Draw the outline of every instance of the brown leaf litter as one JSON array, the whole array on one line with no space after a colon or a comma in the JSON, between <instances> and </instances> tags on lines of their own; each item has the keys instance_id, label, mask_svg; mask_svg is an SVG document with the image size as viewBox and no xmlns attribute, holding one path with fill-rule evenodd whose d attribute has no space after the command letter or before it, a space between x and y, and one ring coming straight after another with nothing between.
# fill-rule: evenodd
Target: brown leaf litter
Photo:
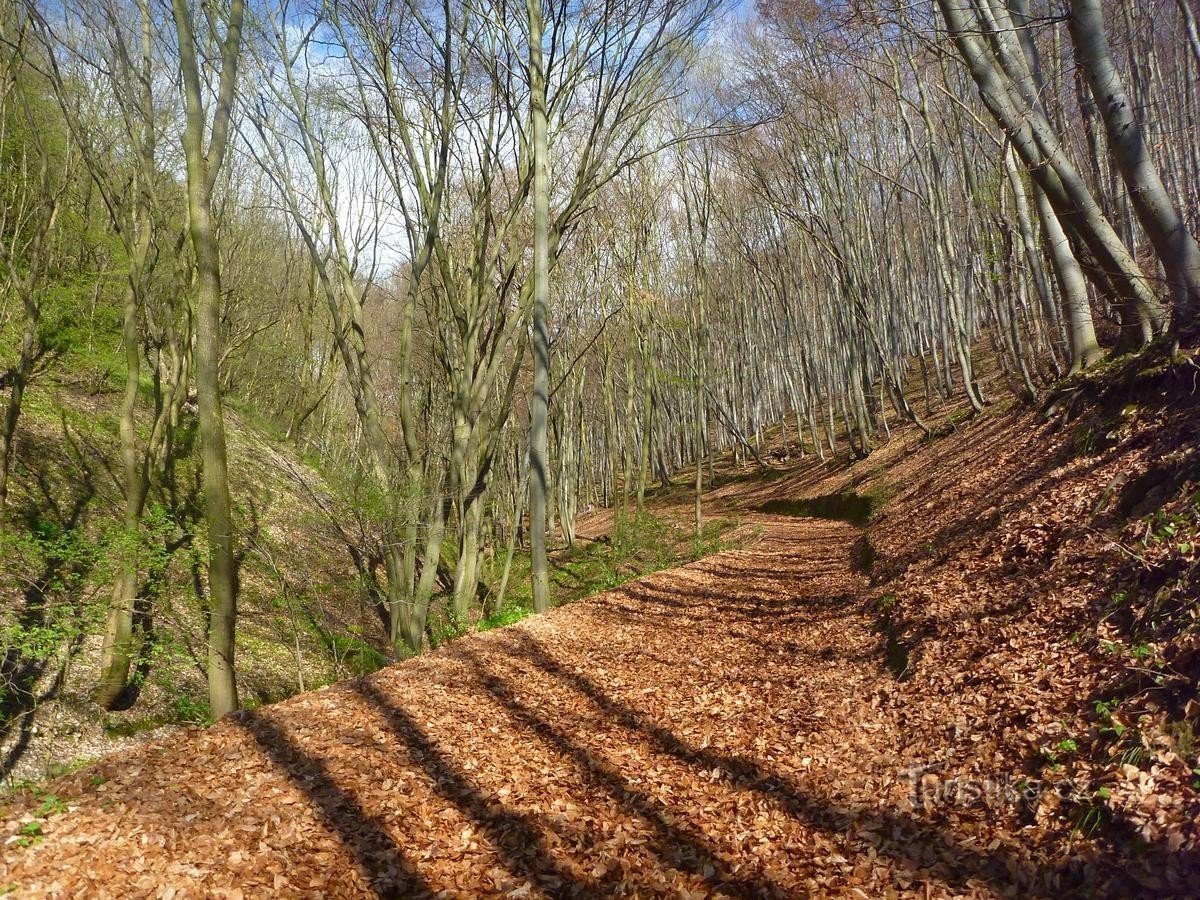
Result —
<instances>
[{"instance_id":1,"label":"brown leaf litter","mask_svg":"<svg viewBox=\"0 0 1200 900\"><path fill-rule=\"evenodd\" d=\"M880 558L870 579L850 569L860 530L846 523L752 513L765 485L724 487L709 499L762 529L755 545L654 575L498 631L467 637L419 659L110 757L51 786L69 809L39 820L42 836L22 848L16 835L35 815L35 800L19 801L3 814L7 844L0 879L23 896L95 897L626 896L692 897L1194 895L1200 888L1196 794L1182 748L1156 745L1132 764L1106 764L1109 736L1091 709L1132 664L1100 649L1107 625L1096 612L1101 586L1117 572L1116 522L1087 517L1115 471L1149 465L1162 441L1180 441L1195 409L1181 419L1169 410L1147 430L1098 456L1061 462L1066 436L1027 413L992 417L907 455L893 449L830 475L772 482L769 491L822 493L848 486L884 485L893 499L868 532ZM886 666L882 610L910 658L900 679ZM1151 715L1152 691L1118 705L1116 715ZM1099 830L1078 819L1095 806Z\"/></svg>"}]
</instances>

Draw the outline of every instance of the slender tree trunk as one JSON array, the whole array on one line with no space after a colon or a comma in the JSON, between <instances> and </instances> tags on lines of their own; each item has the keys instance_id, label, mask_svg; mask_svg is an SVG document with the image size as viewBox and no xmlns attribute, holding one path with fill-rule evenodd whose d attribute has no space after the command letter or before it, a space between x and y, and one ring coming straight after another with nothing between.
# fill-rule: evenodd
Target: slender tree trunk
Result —
<instances>
[{"instance_id":1,"label":"slender tree trunk","mask_svg":"<svg viewBox=\"0 0 1200 900\"><path fill-rule=\"evenodd\" d=\"M1200 68L1200 30L1197 26L1196 16L1190 5L1194 0L1176 0L1184 23L1187 36L1188 44L1193 59L1197 67Z\"/></svg>"},{"instance_id":2,"label":"slender tree trunk","mask_svg":"<svg viewBox=\"0 0 1200 900\"><path fill-rule=\"evenodd\" d=\"M1029 266L1034 286L1047 321L1052 324L1057 324L1057 312L1053 304L1043 264L1043 257L1038 251L1034 235L1027 194L1011 146L1004 153L1005 168L1013 194L1019 232L1025 256Z\"/></svg>"},{"instance_id":3,"label":"slender tree trunk","mask_svg":"<svg viewBox=\"0 0 1200 900\"><path fill-rule=\"evenodd\" d=\"M213 716L218 717L238 707L234 665L237 586L233 542L233 528L225 432L219 382L221 290L218 253L208 197L189 186L189 200L192 240L195 250L198 270L196 368L205 516L209 546L209 680L210 704ZM196 151L188 149L189 162Z\"/></svg>"},{"instance_id":4,"label":"slender tree trunk","mask_svg":"<svg viewBox=\"0 0 1200 900\"><path fill-rule=\"evenodd\" d=\"M524 513L524 501L526 493L518 490L514 508L514 517L509 532L504 565L495 603L496 612L502 612L511 570L511 567L515 551L516 541L521 528L521 523Z\"/></svg>"},{"instance_id":5,"label":"slender tree trunk","mask_svg":"<svg viewBox=\"0 0 1200 900\"><path fill-rule=\"evenodd\" d=\"M650 355L647 338L643 337L642 346L643 376L643 398L644 402L640 440L640 452L638 468L638 481L636 499L636 514L639 518L644 513L646 488L649 478L656 408L655 399L654 365Z\"/></svg>"},{"instance_id":6,"label":"slender tree trunk","mask_svg":"<svg viewBox=\"0 0 1200 900\"><path fill-rule=\"evenodd\" d=\"M1200 247L1189 231L1180 213L1164 187L1121 77L1115 66L1104 29L1100 0L1070 0L1069 29L1075 49L1076 61L1084 73L1105 125L1109 149L1126 186L1137 218L1149 238L1164 269L1175 302L1174 317L1176 328L1191 327L1200 313Z\"/></svg>"},{"instance_id":7,"label":"slender tree trunk","mask_svg":"<svg viewBox=\"0 0 1200 900\"><path fill-rule=\"evenodd\" d=\"M134 609L136 597L141 520L148 488L147 474L137 443L135 416L140 379L140 363L141 349L138 322L139 305L135 279L139 276L132 271L124 308L123 338L126 366L126 376L119 427L125 496L122 536L118 556L118 570L114 583L101 653L101 673L94 700L104 709L111 709L126 688L133 650Z\"/></svg>"},{"instance_id":8,"label":"slender tree trunk","mask_svg":"<svg viewBox=\"0 0 1200 900\"><path fill-rule=\"evenodd\" d=\"M36 363L41 309L39 302L26 303L26 315L23 327L19 356L16 365L7 372L10 391L0 429L0 516L7 511L10 477L15 448L16 431L23 405L24 393Z\"/></svg>"},{"instance_id":9,"label":"slender tree trunk","mask_svg":"<svg viewBox=\"0 0 1200 900\"><path fill-rule=\"evenodd\" d=\"M1068 238L1044 191L1035 186L1034 191L1036 208L1048 248L1052 267L1058 284L1067 321L1071 355L1070 372L1074 373L1091 366L1102 358L1103 353L1097 341L1084 273L1076 258Z\"/></svg>"},{"instance_id":10,"label":"slender tree trunk","mask_svg":"<svg viewBox=\"0 0 1200 900\"><path fill-rule=\"evenodd\" d=\"M195 354L205 518L209 545L209 630L208 675L211 714L217 718L239 707L234 665L237 587L236 563L233 548L233 527L219 369L221 354L220 326L221 286L220 259L212 207L213 191L226 148L240 53L244 0L232 0L226 34L222 44L222 66L209 147L205 152L206 112L190 9L186 0L172 0L186 104L186 123L182 139L187 171L187 191L190 235L196 262L196 347Z\"/></svg>"},{"instance_id":11,"label":"slender tree trunk","mask_svg":"<svg viewBox=\"0 0 1200 900\"><path fill-rule=\"evenodd\" d=\"M10 255L5 261L10 272L11 282L21 300L24 316L19 354L16 364L5 373L10 392L3 418L0 422L0 520L6 515L12 464L15 453L16 430L22 410L25 391L44 348L41 341L42 297L38 281L48 263L48 241L54 231L62 206L64 188L51 188L49 159L44 156L40 162L38 180L43 190L53 194L36 226L37 230L28 250L24 274L18 274L16 260Z\"/></svg>"},{"instance_id":12,"label":"slender tree trunk","mask_svg":"<svg viewBox=\"0 0 1200 900\"><path fill-rule=\"evenodd\" d=\"M542 53L543 20L542 0L526 0L529 35L529 59L531 138L534 171L533 182L534 225L533 269L534 295L532 317L533 393L530 406L529 460L531 567L534 610L540 613L548 610L550 605L548 565L546 547L546 510L549 481L547 422L550 385L550 372L548 320L549 314L549 198L548 143L546 111L546 84Z\"/></svg>"},{"instance_id":13,"label":"slender tree trunk","mask_svg":"<svg viewBox=\"0 0 1200 900\"><path fill-rule=\"evenodd\" d=\"M1022 93L1002 69L980 35L985 23L952 0L938 0L939 8L958 49L972 75L984 104L1007 135L1036 182L1046 193L1061 221L1079 236L1099 265L1088 267L1088 274L1107 292L1115 291L1114 301L1133 305L1139 320L1141 341L1146 342L1165 324L1165 316L1134 257L1101 210L1040 111L1029 106Z\"/></svg>"}]
</instances>

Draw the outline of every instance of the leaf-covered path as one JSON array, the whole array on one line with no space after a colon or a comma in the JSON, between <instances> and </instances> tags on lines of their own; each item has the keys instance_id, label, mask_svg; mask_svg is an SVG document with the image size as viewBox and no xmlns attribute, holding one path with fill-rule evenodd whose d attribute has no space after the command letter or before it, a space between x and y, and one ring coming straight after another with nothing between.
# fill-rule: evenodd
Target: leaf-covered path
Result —
<instances>
[{"instance_id":1,"label":"leaf-covered path","mask_svg":"<svg viewBox=\"0 0 1200 900\"><path fill-rule=\"evenodd\" d=\"M1007 880L1012 861L923 824L905 812L886 723L872 715L891 687L873 627L857 596L863 585L848 565L857 529L841 523L759 516L762 536L751 549L721 553L496 632L468 637L430 656L225 721L206 731L182 733L86 772L70 812L47 820L44 839L24 852L7 854L5 879L32 893L99 896L186 895L549 895L786 896L859 886L872 895L903 887L985 888Z\"/></svg>"},{"instance_id":2,"label":"leaf-covered path","mask_svg":"<svg viewBox=\"0 0 1200 900\"><path fill-rule=\"evenodd\" d=\"M1152 681L1143 656L1124 654L1103 600L1124 561L1115 542L1145 523L1100 511L1120 474L1170 472L1189 460L1175 449L1196 447L1195 400L1138 413L1146 421L1103 454L1070 453L1072 436L1021 412L994 417L930 442L896 441L848 467L807 461L767 478L735 479L707 495L706 512L736 512L758 535L745 549L720 553L496 631L467 636L421 658L114 756L53 784L54 803L28 795L0 814L6 844L0 882L23 896L101 897L624 896L704 897L1195 896L1200 879L1200 801L1185 747L1156 733L1150 704L1168 689L1190 698L1200 673L1200 639L1190 632L1162 640ZM862 530L840 522L762 515L766 500L881 489L888 503L867 529L876 559L869 581L851 563L864 564ZM1139 767L1094 708L1099 698L1139 736ZM912 666L901 681L890 671L884 612ZM1101 816L1106 827L1081 834L1084 815Z\"/></svg>"}]
</instances>

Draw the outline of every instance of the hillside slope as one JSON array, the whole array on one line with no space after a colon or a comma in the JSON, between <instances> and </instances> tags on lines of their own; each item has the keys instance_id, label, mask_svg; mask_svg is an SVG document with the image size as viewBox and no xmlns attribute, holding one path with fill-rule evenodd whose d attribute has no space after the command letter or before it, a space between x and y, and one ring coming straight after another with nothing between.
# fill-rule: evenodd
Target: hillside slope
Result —
<instances>
[{"instance_id":1,"label":"hillside slope","mask_svg":"<svg viewBox=\"0 0 1200 900\"><path fill-rule=\"evenodd\" d=\"M121 490L114 389L103 369L87 383L44 378L30 389L20 423L9 518L0 529L0 774L6 780L37 778L140 740L173 725L206 721L206 629L203 594L206 542L200 514L198 455L185 424L173 497L157 486L151 496L141 543L142 570L158 573L139 587L141 623L152 637L140 645L134 685L116 711L106 715L87 699L97 679L101 636L120 535ZM227 415L236 517L244 542L240 558L239 687L245 702L255 706L380 665L386 642L378 618L366 604L345 535L363 545L370 541L352 519L334 520L342 511L338 491L300 458L295 447L272 437L268 428L230 408Z\"/></svg>"},{"instance_id":2,"label":"hillside slope","mask_svg":"<svg viewBox=\"0 0 1200 900\"><path fill-rule=\"evenodd\" d=\"M1199 415L1191 362L1144 368L1136 361L1063 389L1050 417L1015 409L954 426L930 443L905 434L868 459L845 467L805 461L788 473L729 481L707 496L708 508L738 514L761 531L756 544L648 577L505 629L460 639L425 657L113 756L9 807L3 881L30 895L154 896L166 888L184 894L525 896L650 895L677 896L1189 896L1200 875L1196 739L1200 721L1196 562L1200 525ZM787 512L873 518L866 524L761 511Z\"/></svg>"},{"instance_id":3,"label":"hillside slope","mask_svg":"<svg viewBox=\"0 0 1200 900\"><path fill-rule=\"evenodd\" d=\"M135 676L116 710L105 713L89 697L97 681L104 620L122 539L120 464L110 369L94 366L85 382L46 377L33 384L20 423L10 516L0 520L0 780L6 787L45 779L182 726L209 723L206 677L206 537L203 521L193 407L187 409L173 486L155 482L139 541L140 571L148 574L139 587L138 623L150 636L138 644ZM375 506L353 474L328 476L249 407L231 403L226 413L234 507L239 544L239 597L236 669L242 703L252 709L343 678L369 673L394 660L379 599L386 578ZM724 546L734 522L710 519L699 542L690 528L644 516L615 529L610 515L604 541L552 547L552 580L557 600L565 601ZM491 546L482 563L486 600L464 623L449 622L446 593L439 585L426 631L431 646L474 627L491 627L529 614L528 550L518 549L500 605L505 553Z\"/></svg>"}]
</instances>

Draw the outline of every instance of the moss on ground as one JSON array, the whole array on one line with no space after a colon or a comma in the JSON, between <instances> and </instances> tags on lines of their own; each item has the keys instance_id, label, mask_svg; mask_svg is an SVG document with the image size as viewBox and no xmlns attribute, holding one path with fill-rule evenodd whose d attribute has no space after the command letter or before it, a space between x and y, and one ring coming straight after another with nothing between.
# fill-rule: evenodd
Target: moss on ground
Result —
<instances>
[{"instance_id":1,"label":"moss on ground","mask_svg":"<svg viewBox=\"0 0 1200 900\"><path fill-rule=\"evenodd\" d=\"M551 592L553 605L560 605L618 587L624 582L685 563L731 547L730 534L738 523L728 518L709 520L698 540L693 529L644 512L637 516L616 516L612 533L598 540L581 541L551 556ZM519 621L532 613L531 561L528 552L515 553L503 607L488 614L477 623L475 631L487 631ZM503 566L503 559L496 562L497 571Z\"/></svg>"},{"instance_id":2,"label":"moss on ground","mask_svg":"<svg viewBox=\"0 0 1200 900\"><path fill-rule=\"evenodd\" d=\"M771 514L801 517L809 517L843 521L862 526L868 524L882 509L886 503L886 496L881 492L875 491L862 494L851 491L847 491L810 498L788 499L773 499L762 505L762 511Z\"/></svg>"}]
</instances>

